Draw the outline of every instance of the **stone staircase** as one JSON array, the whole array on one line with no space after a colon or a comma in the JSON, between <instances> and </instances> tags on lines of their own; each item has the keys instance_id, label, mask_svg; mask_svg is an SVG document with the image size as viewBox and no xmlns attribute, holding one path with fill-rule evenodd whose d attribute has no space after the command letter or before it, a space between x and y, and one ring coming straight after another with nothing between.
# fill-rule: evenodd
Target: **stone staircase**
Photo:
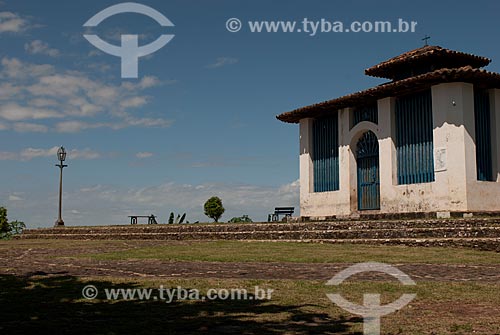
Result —
<instances>
[{"instance_id":1,"label":"stone staircase","mask_svg":"<svg viewBox=\"0 0 500 335\"><path fill-rule=\"evenodd\" d=\"M175 224L71 227L28 229L16 238L21 239L64 239L87 240L124 240L128 239L155 240L235 240L258 241L289 241L335 243L385 244L423 246L461 246L500 251L500 218L491 218L438 219L398 220L344 220L325 222L279 223L221 224Z\"/></svg>"}]
</instances>

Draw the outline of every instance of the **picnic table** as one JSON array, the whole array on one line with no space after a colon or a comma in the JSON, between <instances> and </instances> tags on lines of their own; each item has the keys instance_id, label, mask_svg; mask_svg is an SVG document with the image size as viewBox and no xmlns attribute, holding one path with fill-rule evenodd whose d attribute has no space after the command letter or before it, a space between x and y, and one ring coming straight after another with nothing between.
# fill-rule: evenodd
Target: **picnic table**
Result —
<instances>
[{"instance_id":1,"label":"picnic table","mask_svg":"<svg viewBox=\"0 0 500 335\"><path fill-rule=\"evenodd\" d=\"M148 218L148 224L157 224L156 217L156 216L152 214L150 215L136 215L128 216L130 219L130 223L133 225L138 223L138 218Z\"/></svg>"}]
</instances>

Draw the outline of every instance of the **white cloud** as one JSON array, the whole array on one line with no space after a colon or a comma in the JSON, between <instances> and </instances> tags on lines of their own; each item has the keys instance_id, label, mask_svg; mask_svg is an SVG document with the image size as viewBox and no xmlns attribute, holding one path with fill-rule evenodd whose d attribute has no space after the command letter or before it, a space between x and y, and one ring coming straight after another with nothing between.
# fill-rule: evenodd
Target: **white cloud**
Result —
<instances>
[{"instance_id":1,"label":"white cloud","mask_svg":"<svg viewBox=\"0 0 500 335\"><path fill-rule=\"evenodd\" d=\"M144 97L133 97L124 100L120 102L120 106L124 107L125 108L131 108L140 107L146 104L147 104L147 99Z\"/></svg>"},{"instance_id":2,"label":"white cloud","mask_svg":"<svg viewBox=\"0 0 500 335\"><path fill-rule=\"evenodd\" d=\"M156 77L152 76L144 76L140 81L138 85L139 88L144 89L152 87L157 86L160 84L160 80Z\"/></svg>"},{"instance_id":3,"label":"white cloud","mask_svg":"<svg viewBox=\"0 0 500 335\"><path fill-rule=\"evenodd\" d=\"M12 83L4 82L0 84L0 100L7 100L16 95L21 91L21 88L11 84Z\"/></svg>"},{"instance_id":4,"label":"white cloud","mask_svg":"<svg viewBox=\"0 0 500 335\"><path fill-rule=\"evenodd\" d=\"M42 157L55 157L60 146L55 146L50 148L26 148L18 152L0 152L0 161L5 160L9 160L26 161ZM86 160L90 160L100 158L101 156L99 153L88 148L83 149L73 149L69 150L67 157L73 159Z\"/></svg>"},{"instance_id":5,"label":"white cloud","mask_svg":"<svg viewBox=\"0 0 500 335\"><path fill-rule=\"evenodd\" d=\"M12 194L10 196L9 194L8 200L11 201L20 201L25 200L20 197L16 195Z\"/></svg>"},{"instance_id":6,"label":"white cloud","mask_svg":"<svg viewBox=\"0 0 500 335\"><path fill-rule=\"evenodd\" d=\"M16 33L23 32L29 28L29 21L26 19L21 17L17 14L8 11L0 12L0 33L7 33L5 32Z\"/></svg>"},{"instance_id":7,"label":"white cloud","mask_svg":"<svg viewBox=\"0 0 500 335\"><path fill-rule=\"evenodd\" d=\"M190 222L201 221L211 221L203 214L203 205L208 198L215 195L221 197L226 210L222 218L224 222L233 217L247 214L255 221L267 221L267 215L273 211L275 206L292 206L296 208L295 215L299 215L299 194L298 181L280 186L265 186L234 184L211 184L185 185L174 183L167 183L160 185L142 188L119 188L107 185L90 185L73 190L66 186L64 197L65 204L63 216L68 226L91 225L129 224L128 215L148 214L152 213L158 216L158 222L167 222L169 213L187 213L187 218ZM12 192L2 195L6 200L10 193L23 198L22 207L16 208L12 203L10 216L24 220L29 227L45 226L49 227L54 218L54 206L57 202L57 191L49 192L48 197L45 189L42 196L36 192L23 194Z\"/></svg>"},{"instance_id":8,"label":"white cloud","mask_svg":"<svg viewBox=\"0 0 500 335\"><path fill-rule=\"evenodd\" d=\"M14 123L13 127L16 132L34 132L45 133L48 131L48 127L44 125L32 123L20 122L16 122L18 123Z\"/></svg>"},{"instance_id":9,"label":"white cloud","mask_svg":"<svg viewBox=\"0 0 500 335\"><path fill-rule=\"evenodd\" d=\"M99 153L88 148L86 148L82 150L74 149L70 150L68 154L68 158L75 159L91 160L95 159L100 158L100 154Z\"/></svg>"},{"instance_id":10,"label":"white cloud","mask_svg":"<svg viewBox=\"0 0 500 335\"><path fill-rule=\"evenodd\" d=\"M2 71L0 73L0 78L4 78L15 79L20 80L30 78L35 78L40 76L47 75L52 73L56 70L52 65L48 64L33 64L22 62L18 58L13 58L3 57L1 63L2 67Z\"/></svg>"},{"instance_id":11,"label":"white cloud","mask_svg":"<svg viewBox=\"0 0 500 335\"><path fill-rule=\"evenodd\" d=\"M123 82L122 87L128 90L142 90L158 86L162 84L163 84L157 77L153 76L143 76L140 81L136 82ZM168 81L167 84L175 83L177 81Z\"/></svg>"},{"instance_id":12,"label":"white cloud","mask_svg":"<svg viewBox=\"0 0 500 335\"><path fill-rule=\"evenodd\" d=\"M82 188L78 191L84 193L91 192L95 192L101 189L102 187L102 185L96 185L94 186Z\"/></svg>"},{"instance_id":13,"label":"white cloud","mask_svg":"<svg viewBox=\"0 0 500 335\"><path fill-rule=\"evenodd\" d=\"M35 99L28 101L29 105L36 107L46 107L57 106L58 104L58 102L54 100L50 99L40 98L35 98Z\"/></svg>"},{"instance_id":14,"label":"white cloud","mask_svg":"<svg viewBox=\"0 0 500 335\"><path fill-rule=\"evenodd\" d=\"M200 220L204 219L202 208L205 201L212 196L219 196L222 200L227 212L224 216L229 218L237 215L257 213L261 214L268 213L276 206L296 205L298 201L298 181L279 187L269 187L249 185L210 184L194 185L183 185L172 183L140 189L130 189L126 191L117 191L109 189L100 190L98 197L103 200L130 208L142 208L154 209L163 211L168 208L189 212Z\"/></svg>"},{"instance_id":15,"label":"white cloud","mask_svg":"<svg viewBox=\"0 0 500 335\"><path fill-rule=\"evenodd\" d=\"M54 146L54 147L48 149L32 148L27 148L21 151L20 156L21 160L30 160L34 158L43 157L53 156L55 157L59 148L58 146Z\"/></svg>"},{"instance_id":16,"label":"white cloud","mask_svg":"<svg viewBox=\"0 0 500 335\"><path fill-rule=\"evenodd\" d=\"M35 40L25 44L24 47L27 52L31 54L39 54L46 55L52 57L57 57L60 55L60 51L54 48L51 48L47 43L40 40Z\"/></svg>"},{"instance_id":17,"label":"white cloud","mask_svg":"<svg viewBox=\"0 0 500 335\"><path fill-rule=\"evenodd\" d=\"M96 102L100 102L104 99L110 100L117 95L116 89L114 87L103 85L79 73L57 73L53 74L39 76L36 83L26 87L27 91L36 97L62 98L63 99L79 97L87 97L92 96Z\"/></svg>"},{"instance_id":18,"label":"white cloud","mask_svg":"<svg viewBox=\"0 0 500 335\"><path fill-rule=\"evenodd\" d=\"M11 103L6 105L0 106L0 117L6 120L11 121L17 121L31 119L37 120L42 119L62 117L60 113L50 110L44 109L40 109L20 106L15 103Z\"/></svg>"},{"instance_id":19,"label":"white cloud","mask_svg":"<svg viewBox=\"0 0 500 335\"><path fill-rule=\"evenodd\" d=\"M207 68L217 68L222 67L228 65L236 64L238 61L238 59L230 57L218 57L214 63L207 65Z\"/></svg>"},{"instance_id":20,"label":"white cloud","mask_svg":"<svg viewBox=\"0 0 500 335\"><path fill-rule=\"evenodd\" d=\"M14 103L12 104L8 104L0 107L0 116L6 120L13 121L17 121L29 119L40 120L38 119L56 118L61 117L61 114L52 110L23 107Z\"/></svg>"},{"instance_id":21,"label":"white cloud","mask_svg":"<svg viewBox=\"0 0 500 335\"><path fill-rule=\"evenodd\" d=\"M95 62L93 63L88 63L87 66L89 69L96 70L103 73L108 71L112 69L112 68L109 64L102 62Z\"/></svg>"},{"instance_id":22,"label":"white cloud","mask_svg":"<svg viewBox=\"0 0 500 335\"><path fill-rule=\"evenodd\" d=\"M158 127L163 128L171 126L171 121L159 118L155 119L149 118L138 118L127 116L122 121L118 122L101 122L91 123L83 121L67 121L59 122L55 124L55 131L62 133L75 133L90 129L107 128L115 130L122 129L135 126L138 127Z\"/></svg>"},{"instance_id":23,"label":"white cloud","mask_svg":"<svg viewBox=\"0 0 500 335\"><path fill-rule=\"evenodd\" d=\"M64 133L76 133L85 130L90 129L94 129L103 127L106 126L100 123L94 123L94 124L82 121L62 121L64 122L60 122L56 123L55 128L57 132Z\"/></svg>"},{"instance_id":24,"label":"white cloud","mask_svg":"<svg viewBox=\"0 0 500 335\"><path fill-rule=\"evenodd\" d=\"M136 155L137 158L142 159L149 158L153 156L154 154L150 152L138 152Z\"/></svg>"},{"instance_id":25,"label":"white cloud","mask_svg":"<svg viewBox=\"0 0 500 335\"><path fill-rule=\"evenodd\" d=\"M88 99L81 97L76 97L68 99L68 104L75 108L68 111L68 114L78 116L84 117L93 116L102 111L102 108L98 105L91 103Z\"/></svg>"},{"instance_id":26,"label":"white cloud","mask_svg":"<svg viewBox=\"0 0 500 335\"><path fill-rule=\"evenodd\" d=\"M97 50L92 50L86 55L89 57L91 57L103 55L103 53L101 51Z\"/></svg>"},{"instance_id":27,"label":"white cloud","mask_svg":"<svg viewBox=\"0 0 500 335\"><path fill-rule=\"evenodd\" d=\"M155 118L143 118L127 117L125 120L125 125L128 126L132 126L153 127L159 127L163 128L168 127L172 124L172 121L159 118L153 119Z\"/></svg>"},{"instance_id":28,"label":"white cloud","mask_svg":"<svg viewBox=\"0 0 500 335\"><path fill-rule=\"evenodd\" d=\"M56 118L62 119L54 123L48 122L49 131L53 126L56 131L67 133L83 131L88 129L109 128L115 130L130 127L167 127L171 125L171 121L160 117L152 117L152 111L141 117L133 116L128 110L146 106L149 102L150 98L142 93L142 91L161 84L158 78L151 76L147 76L136 82L126 82L122 84L109 84L91 77L84 73L73 71L59 71L51 65L45 64L39 65L22 62L18 59L4 57L1 62L0 80L4 80L0 87L0 101L4 101L0 106L0 121L14 121L37 120ZM41 131L42 127L31 127L35 131ZM7 123L9 129L14 128ZM30 128L25 127L25 132Z\"/></svg>"}]
</instances>

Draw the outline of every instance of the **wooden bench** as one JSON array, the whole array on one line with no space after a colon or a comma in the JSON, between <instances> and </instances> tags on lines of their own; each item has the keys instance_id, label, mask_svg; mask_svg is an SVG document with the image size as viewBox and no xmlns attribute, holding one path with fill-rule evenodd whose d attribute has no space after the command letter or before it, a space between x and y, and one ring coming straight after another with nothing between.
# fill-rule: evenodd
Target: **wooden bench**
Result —
<instances>
[{"instance_id":1,"label":"wooden bench","mask_svg":"<svg viewBox=\"0 0 500 335\"><path fill-rule=\"evenodd\" d=\"M128 216L130 219L130 223L133 225L138 223L138 218L148 218L148 224L157 224L156 217L156 216L152 215L138 215Z\"/></svg>"},{"instance_id":2,"label":"wooden bench","mask_svg":"<svg viewBox=\"0 0 500 335\"><path fill-rule=\"evenodd\" d=\"M268 222L275 222L279 221L279 216L282 215L285 217L291 217L294 212L294 207L276 207L273 214L269 214L268 217Z\"/></svg>"}]
</instances>

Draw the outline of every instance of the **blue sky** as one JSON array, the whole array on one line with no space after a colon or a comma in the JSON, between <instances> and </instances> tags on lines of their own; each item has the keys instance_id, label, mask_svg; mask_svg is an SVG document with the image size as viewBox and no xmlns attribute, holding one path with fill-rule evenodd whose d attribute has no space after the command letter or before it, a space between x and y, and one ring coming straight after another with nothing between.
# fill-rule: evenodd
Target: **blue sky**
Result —
<instances>
[{"instance_id":1,"label":"blue sky","mask_svg":"<svg viewBox=\"0 0 500 335\"><path fill-rule=\"evenodd\" d=\"M92 15L120 1L65 1L3 0L0 4L0 204L8 208L10 218L25 221L29 227L51 227L56 218L58 170L54 148L63 144L68 150L68 167L64 172L64 219L68 225L112 224L127 223L127 215L155 213L165 222L170 212L186 213L189 221L205 220L202 203L212 195L220 195L227 209L223 221L246 213L255 220L264 220L275 206L286 205L298 206L298 126L277 122L275 115L295 108L333 98L382 83L381 79L366 77L362 70L383 60L423 45L421 38L428 33L432 44L485 56L494 59L488 70L499 72L500 48L498 42L500 4L496 1L475 1L473 7L466 1L350 1L139 1L158 10L172 21L176 27L162 28L155 21L138 14L121 14L107 19L91 31L110 43L118 45L122 34L140 34L140 45L149 43L163 33L174 34L174 39L154 54L140 59L138 79L120 79L120 59L100 52L82 37L90 29L81 27ZM236 33L227 32L225 22L234 16L242 21L324 19L333 21L398 20L417 21L416 33L325 33L312 36L302 33L250 33L247 27Z\"/></svg>"}]
</instances>

